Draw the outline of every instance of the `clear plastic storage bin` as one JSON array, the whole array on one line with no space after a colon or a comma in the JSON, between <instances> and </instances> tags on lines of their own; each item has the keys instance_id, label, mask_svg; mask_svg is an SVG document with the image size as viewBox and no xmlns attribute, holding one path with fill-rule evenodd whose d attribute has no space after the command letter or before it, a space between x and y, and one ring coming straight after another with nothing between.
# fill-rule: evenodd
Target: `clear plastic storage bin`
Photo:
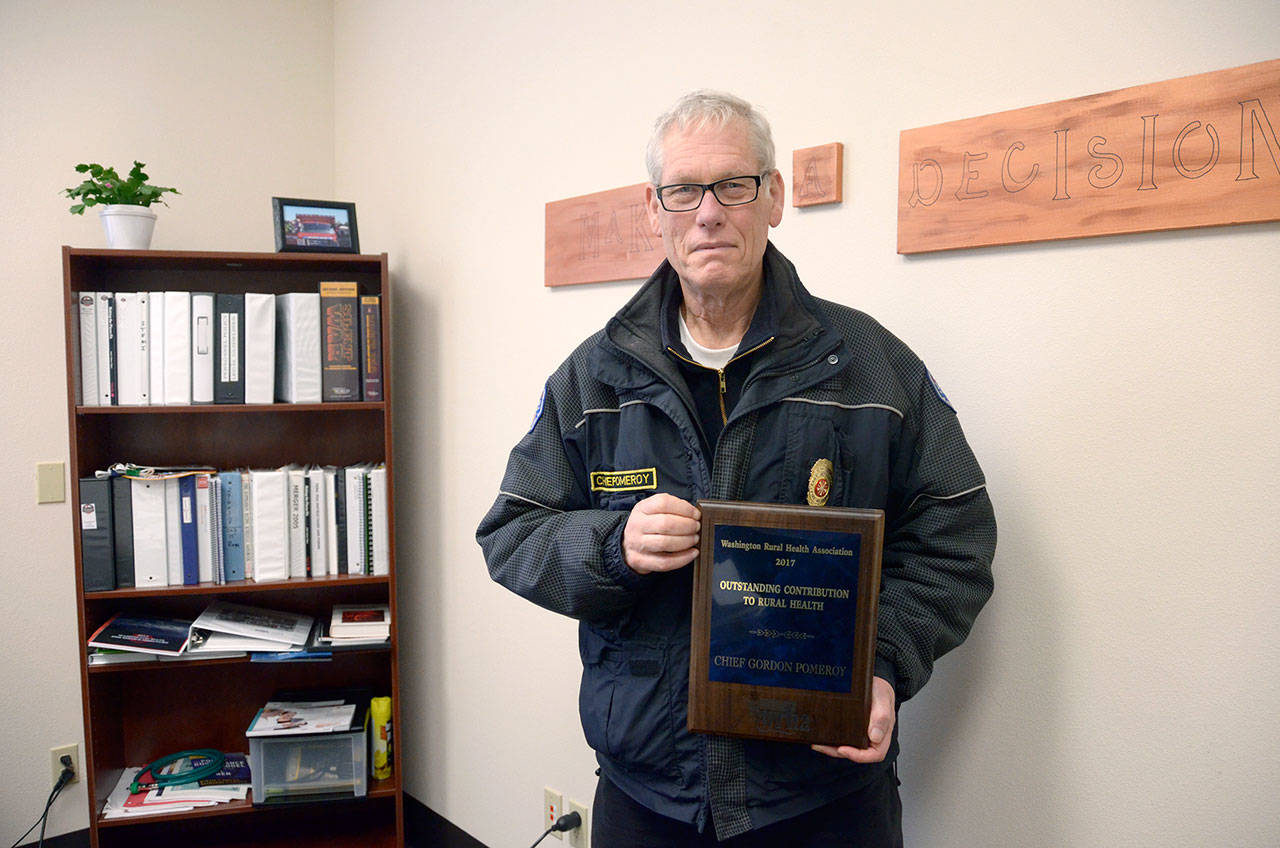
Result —
<instances>
[{"instance_id":1,"label":"clear plastic storage bin","mask_svg":"<svg viewBox=\"0 0 1280 848\"><path fill-rule=\"evenodd\" d=\"M314 800L319 798L360 797L367 795L366 734L363 728L351 732L257 737L249 737L253 803L260 804Z\"/></svg>"}]
</instances>

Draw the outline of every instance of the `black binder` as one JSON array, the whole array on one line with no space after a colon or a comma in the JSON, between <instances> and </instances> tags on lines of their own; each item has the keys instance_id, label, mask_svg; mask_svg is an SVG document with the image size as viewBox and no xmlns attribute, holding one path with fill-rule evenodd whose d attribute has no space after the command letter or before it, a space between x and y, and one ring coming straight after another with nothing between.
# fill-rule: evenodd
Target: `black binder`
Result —
<instances>
[{"instance_id":1,"label":"black binder","mask_svg":"<svg viewBox=\"0 0 1280 848\"><path fill-rule=\"evenodd\" d=\"M79 479L79 502L83 583L85 591L108 591L116 588L111 493L109 480L92 477Z\"/></svg>"}]
</instances>

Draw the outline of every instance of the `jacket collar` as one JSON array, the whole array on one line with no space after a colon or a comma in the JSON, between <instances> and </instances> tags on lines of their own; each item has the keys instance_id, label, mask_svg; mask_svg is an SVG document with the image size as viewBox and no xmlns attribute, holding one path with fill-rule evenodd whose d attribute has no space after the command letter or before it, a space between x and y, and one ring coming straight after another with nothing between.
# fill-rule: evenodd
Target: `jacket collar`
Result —
<instances>
[{"instance_id":1,"label":"jacket collar","mask_svg":"<svg viewBox=\"0 0 1280 848\"><path fill-rule=\"evenodd\" d=\"M680 301L679 280L669 262L665 260L605 327L606 346L614 356L597 358L593 367L594 376L615 386L636 388L651 383L655 376L674 386L684 386L677 368L665 351L669 344L679 345L678 335L670 337L675 325L668 326ZM764 255L764 290L761 303L744 340L750 348L771 335L776 338L762 361L772 370L799 366L838 342L838 336L827 324L814 299L803 286L793 264L770 241Z\"/></svg>"}]
</instances>

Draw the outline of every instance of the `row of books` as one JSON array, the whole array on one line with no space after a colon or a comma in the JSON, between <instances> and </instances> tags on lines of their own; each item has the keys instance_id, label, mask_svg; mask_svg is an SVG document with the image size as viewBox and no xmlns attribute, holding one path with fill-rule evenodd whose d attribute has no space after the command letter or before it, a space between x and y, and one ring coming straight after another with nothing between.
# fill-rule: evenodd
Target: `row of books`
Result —
<instances>
[{"instance_id":1,"label":"row of books","mask_svg":"<svg viewBox=\"0 0 1280 848\"><path fill-rule=\"evenodd\" d=\"M210 468L159 469L125 465L80 480L80 523L84 590L88 592L128 588L153 588L251 580L259 582L333 575L384 575L389 573L389 509L385 463L364 463L344 467L288 465L279 468L218 471Z\"/></svg>"},{"instance_id":2,"label":"row of books","mask_svg":"<svg viewBox=\"0 0 1280 848\"><path fill-rule=\"evenodd\" d=\"M382 400L382 338L380 296L359 294L357 282L321 282L318 292L268 293L217 293L180 291L80 292L77 297L80 378L77 388L82 406L303 403L373 401Z\"/></svg>"},{"instance_id":3,"label":"row of books","mask_svg":"<svg viewBox=\"0 0 1280 848\"><path fill-rule=\"evenodd\" d=\"M331 657L333 650L375 647L389 642L391 612L388 603L334 605L328 619L316 619L306 614L275 610L218 600L209 604L195 620L133 613L116 613L89 635L88 644L90 665L102 665L162 659L221 659L251 655L255 661L280 661L286 654L301 659Z\"/></svg>"},{"instance_id":4,"label":"row of books","mask_svg":"<svg viewBox=\"0 0 1280 848\"><path fill-rule=\"evenodd\" d=\"M209 776L186 782L158 785L148 766L124 768L102 811L103 817L109 819L184 812L248 798L251 786L251 772L248 757L243 753L227 753L219 770ZM163 766L159 771L159 776L172 776L204 767L211 759L208 754L193 753Z\"/></svg>"}]
</instances>

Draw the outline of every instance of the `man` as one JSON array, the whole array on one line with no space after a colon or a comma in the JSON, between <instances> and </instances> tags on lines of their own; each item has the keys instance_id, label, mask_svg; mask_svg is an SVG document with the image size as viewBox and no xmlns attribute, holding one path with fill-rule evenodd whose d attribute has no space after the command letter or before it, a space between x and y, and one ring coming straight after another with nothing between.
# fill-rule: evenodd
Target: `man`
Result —
<instances>
[{"instance_id":1,"label":"man","mask_svg":"<svg viewBox=\"0 0 1280 848\"><path fill-rule=\"evenodd\" d=\"M950 406L918 358L865 314L810 296L792 265L767 239L782 218L784 189L768 125L750 105L730 95L696 91L658 120L648 150L647 214L668 258L604 329L585 341L547 381L533 426L512 452L499 496L477 531L492 578L541 606L580 619L581 723L601 766L592 831L595 847L702 845L900 845L901 827L896 775L896 707L926 683L935 658L961 642L990 593L995 524L984 481ZM802 504L814 484L836 506L884 509L886 522L869 748L808 746L689 733L686 726L692 579L702 497Z\"/></svg>"}]
</instances>

